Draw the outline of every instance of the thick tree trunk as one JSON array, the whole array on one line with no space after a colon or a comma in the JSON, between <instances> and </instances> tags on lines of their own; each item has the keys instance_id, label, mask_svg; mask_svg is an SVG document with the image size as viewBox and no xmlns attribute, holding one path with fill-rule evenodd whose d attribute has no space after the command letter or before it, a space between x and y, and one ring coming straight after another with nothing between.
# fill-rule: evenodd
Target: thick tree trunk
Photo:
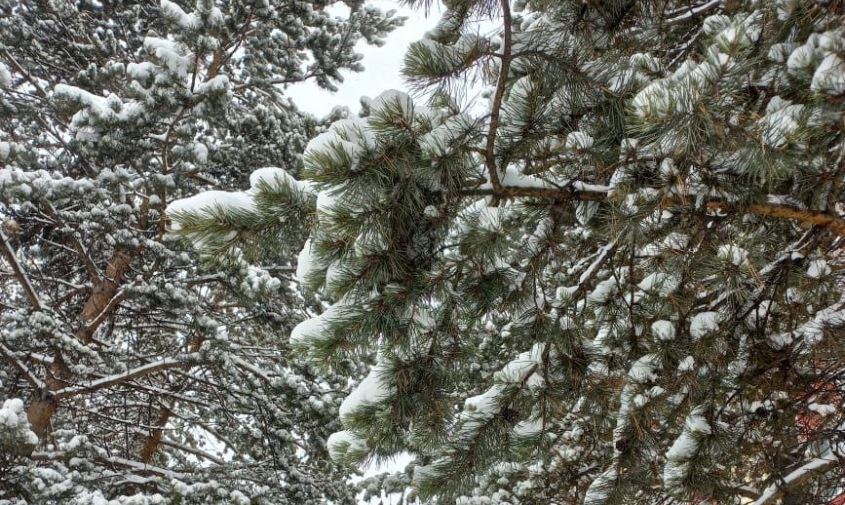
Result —
<instances>
[{"instance_id":1,"label":"thick tree trunk","mask_svg":"<svg viewBox=\"0 0 845 505\"><path fill-rule=\"evenodd\" d=\"M50 397L45 398L38 398L32 401L27 409L27 417L33 432L40 438L47 432L50 422L51 417L55 412L58 406L58 401Z\"/></svg>"},{"instance_id":2,"label":"thick tree trunk","mask_svg":"<svg viewBox=\"0 0 845 505\"><path fill-rule=\"evenodd\" d=\"M140 453L140 461L146 464L150 464L161 442L164 430L173 412L171 408L163 406L155 423L156 428L152 430L142 446Z\"/></svg>"},{"instance_id":3,"label":"thick tree trunk","mask_svg":"<svg viewBox=\"0 0 845 505\"><path fill-rule=\"evenodd\" d=\"M149 464L153 459L161 444L164 430L172 415L177 403L175 401L169 406L162 406L157 419L155 423L155 427L146 438L141 448L139 457L142 462ZM188 350L192 353L198 351L206 338L198 336L189 341ZM174 388L174 392L180 392L185 389L185 384L183 383L178 385Z\"/></svg>"},{"instance_id":4,"label":"thick tree trunk","mask_svg":"<svg viewBox=\"0 0 845 505\"><path fill-rule=\"evenodd\" d=\"M104 319L103 311L114 311L120 303L110 303L114 298L128 271L132 256L129 252L118 249L106 266L105 277L99 280L84 303L81 315L84 321L99 320ZM59 406L58 400L52 397L51 393L64 387L65 383L70 377L70 373L64 363L60 352L55 350L49 375L45 383L47 390L41 392L39 397L33 400L27 409L27 417L35 434L41 438L47 433L52 418ZM87 344L93 342L93 335L96 326L87 326L75 334L82 342Z\"/></svg>"},{"instance_id":5,"label":"thick tree trunk","mask_svg":"<svg viewBox=\"0 0 845 505\"><path fill-rule=\"evenodd\" d=\"M81 313L83 320L90 321L96 318L109 304L123 282L130 265L130 261L132 256L129 252L122 250L116 250L113 256L107 265L104 279L100 280L99 284L95 285L89 297L85 302ZM88 339L92 338L88 335Z\"/></svg>"},{"instance_id":6,"label":"thick tree trunk","mask_svg":"<svg viewBox=\"0 0 845 505\"><path fill-rule=\"evenodd\" d=\"M50 367L48 376L43 385L47 388L41 391L39 396L34 398L27 409L27 416L28 420L32 426L32 430L40 439L47 433L50 423L52 417L59 405L59 401L53 396L52 392L60 389L65 385L63 381L69 379L70 373L65 365L60 352L54 352L53 361Z\"/></svg>"}]
</instances>

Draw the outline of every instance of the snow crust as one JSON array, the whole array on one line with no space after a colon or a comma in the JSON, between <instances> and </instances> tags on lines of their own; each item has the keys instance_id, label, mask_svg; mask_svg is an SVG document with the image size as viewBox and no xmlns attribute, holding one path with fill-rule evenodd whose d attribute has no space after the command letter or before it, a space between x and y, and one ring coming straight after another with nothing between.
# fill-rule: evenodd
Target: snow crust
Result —
<instances>
[{"instance_id":1,"label":"snow crust","mask_svg":"<svg viewBox=\"0 0 845 505\"><path fill-rule=\"evenodd\" d=\"M11 87L12 83L12 78L11 74L6 66L2 63L0 63L0 87L6 88Z\"/></svg>"},{"instance_id":2,"label":"snow crust","mask_svg":"<svg viewBox=\"0 0 845 505\"><path fill-rule=\"evenodd\" d=\"M717 312L712 312L708 311L696 314L691 318L690 327L690 335L695 341L713 331L718 330L721 317Z\"/></svg>"},{"instance_id":3,"label":"snow crust","mask_svg":"<svg viewBox=\"0 0 845 505\"><path fill-rule=\"evenodd\" d=\"M158 37L148 36L143 40L143 45L146 51L158 58L170 72L180 77L187 77L193 63L193 54L178 42Z\"/></svg>"},{"instance_id":4,"label":"snow crust","mask_svg":"<svg viewBox=\"0 0 845 505\"><path fill-rule=\"evenodd\" d=\"M653 381L657 379L657 375L656 371L661 368L661 364L659 358L656 354L646 354L635 361L631 366L628 372L628 376L634 383L644 383Z\"/></svg>"},{"instance_id":5,"label":"snow crust","mask_svg":"<svg viewBox=\"0 0 845 505\"><path fill-rule=\"evenodd\" d=\"M252 191L257 191L262 184L273 186L285 185L310 194L314 193L313 185L308 181L301 181L296 179L285 170L278 167L264 167L251 172L249 180Z\"/></svg>"},{"instance_id":6,"label":"snow crust","mask_svg":"<svg viewBox=\"0 0 845 505\"><path fill-rule=\"evenodd\" d=\"M319 339L328 328L329 322L325 312L319 316L307 319L297 324L291 332L289 339L291 343L295 345L300 344L306 344L314 340Z\"/></svg>"},{"instance_id":7,"label":"snow crust","mask_svg":"<svg viewBox=\"0 0 845 505\"><path fill-rule=\"evenodd\" d=\"M254 200L252 195L246 192L205 191L184 199L176 200L167 205L167 214L190 213L204 214L215 209L221 209L233 211L254 211Z\"/></svg>"},{"instance_id":8,"label":"snow crust","mask_svg":"<svg viewBox=\"0 0 845 505\"><path fill-rule=\"evenodd\" d=\"M365 452L368 448L366 441L358 437L353 433L347 430L343 430L330 435L327 441L327 445L330 457L335 461L340 461L344 456L350 452Z\"/></svg>"},{"instance_id":9,"label":"snow crust","mask_svg":"<svg viewBox=\"0 0 845 505\"><path fill-rule=\"evenodd\" d=\"M676 290L680 284L680 280L676 275L660 272L653 272L644 278L638 285L639 289L648 292L656 292L663 296L667 296Z\"/></svg>"},{"instance_id":10,"label":"snow crust","mask_svg":"<svg viewBox=\"0 0 845 505\"><path fill-rule=\"evenodd\" d=\"M618 473L615 467L611 466L593 480L586 492L583 503L585 505L602 505L608 502L613 487L618 477Z\"/></svg>"},{"instance_id":11,"label":"snow crust","mask_svg":"<svg viewBox=\"0 0 845 505\"><path fill-rule=\"evenodd\" d=\"M811 260L807 269L807 276L811 278L817 279L823 277L832 273L832 270L826 260L822 259Z\"/></svg>"},{"instance_id":12,"label":"snow crust","mask_svg":"<svg viewBox=\"0 0 845 505\"><path fill-rule=\"evenodd\" d=\"M669 321L659 320L652 323L651 327L652 333L658 340L665 341L669 341L674 340L676 333L674 324Z\"/></svg>"},{"instance_id":13,"label":"snow crust","mask_svg":"<svg viewBox=\"0 0 845 505\"><path fill-rule=\"evenodd\" d=\"M284 186L310 194L313 192L310 183L296 180L284 169L276 167L265 167L255 170L250 176L250 190L241 192L211 191L202 192L187 198L175 200L169 203L166 209L167 213L173 215L190 213L200 215L208 215L216 210L231 212L255 212L255 196L261 189L262 184L273 186ZM207 149L201 143L194 146L201 145L200 156L204 157ZM178 222L173 222L173 229L177 231L180 227Z\"/></svg>"},{"instance_id":14,"label":"snow crust","mask_svg":"<svg viewBox=\"0 0 845 505\"><path fill-rule=\"evenodd\" d=\"M748 252L738 246L731 244L726 244L719 247L717 256L722 259L731 263L736 266L741 266L747 262Z\"/></svg>"},{"instance_id":15,"label":"snow crust","mask_svg":"<svg viewBox=\"0 0 845 505\"><path fill-rule=\"evenodd\" d=\"M767 106L766 114L760 121L760 125L762 129L762 137L765 144L777 149L782 147L787 144L791 135L799 129L799 121L804 110L804 106L799 104L795 104L778 96L774 96Z\"/></svg>"},{"instance_id":16,"label":"snow crust","mask_svg":"<svg viewBox=\"0 0 845 505\"><path fill-rule=\"evenodd\" d=\"M311 238L307 239L298 255L295 276L296 280L302 285L307 284L309 278L315 270L315 259L312 249L312 243Z\"/></svg>"},{"instance_id":17,"label":"snow crust","mask_svg":"<svg viewBox=\"0 0 845 505\"><path fill-rule=\"evenodd\" d=\"M385 366L378 364L371 368L369 373L349 395L345 398L340 407L339 412L341 420L353 414L357 410L377 403L390 396L392 388L382 379L385 374Z\"/></svg>"},{"instance_id":18,"label":"snow crust","mask_svg":"<svg viewBox=\"0 0 845 505\"><path fill-rule=\"evenodd\" d=\"M664 466L663 478L664 486L670 490L681 487L689 472L689 463L698 453L702 439L712 433L711 427L704 416L702 407L696 407L690 412L685 421L683 429L666 454L666 462Z\"/></svg>"},{"instance_id":19,"label":"snow crust","mask_svg":"<svg viewBox=\"0 0 845 505\"><path fill-rule=\"evenodd\" d=\"M826 56L816 69L813 75L811 86L811 90L823 92L830 95L839 95L845 93L845 62L836 54L831 53Z\"/></svg>"},{"instance_id":20,"label":"snow crust","mask_svg":"<svg viewBox=\"0 0 845 505\"><path fill-rule=\"evenodd\" d=\"M74 122L78 123L80 119L86 115L92 115L104 121L128 121L138 116L141 112L141 108L137 103L131 102L124 103L120 98L112 94L106 97L99 96L77 87L63 84L59 84L54 87L54 95L83 105L86 108L74 115Z\"/></svg>"},{"instance_id":21,"label":"snow crust","mask_svg":"<svg viewBox=\"0 0 845 505\"><path fill-rule=\"evenodd\" d=\"M126 65L126 70L127 76L140 82L144 82L154 75L155 75L156 67L152 62L139 62L141 63L131 62Z\"/></svg>"},{"instance_id":22,"label":"snow crust","mask_svg":"<svg viewBox=\"0 0 845 505\"><path fill-rule=\"evenodd\" d=\"M181 28L185 30L189 30L196 29L200 24L200 20L196 15L187 13L176 4L168 0L160 0L160 6L163 16L175 23Z\"/></svg>"}]
</instances>

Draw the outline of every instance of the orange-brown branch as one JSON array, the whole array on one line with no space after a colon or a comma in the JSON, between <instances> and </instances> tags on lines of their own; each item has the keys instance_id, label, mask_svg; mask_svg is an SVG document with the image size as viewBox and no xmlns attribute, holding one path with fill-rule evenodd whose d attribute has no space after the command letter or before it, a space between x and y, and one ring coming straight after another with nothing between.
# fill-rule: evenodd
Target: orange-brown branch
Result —
<instances>
[{"instance_id":1,"label":"orange-brown branch","mask_svg":"<svg viewBox=\"0 0 845 505\"><path fill-rule=\"evenodd\" d=\"M162 443L163 432L166 426L173 414L177 404L175 399L169 407L163 404L160 409L158 417L154 425L155 427L145 439L140 452L140 459L145 463L150 463L154 457ZM198 335L189 342L188 347L188 351L192 353L197 352L200 348L205 339L202 335ZM174 388L174 392L180 392L186 388L186 384L183 382Z\"/></svg>"},{"instance_id":2,"label":"orange-brown branch","mask_svg":"<svg viewBox=\"0 0 845 505\"><path fill-rule=\"evenodd\" d=\"M159 411L159 415L155 423L156 428L153 429L147 437L140 451L140 459L143 463L147 464L151 463L154 456L157 451L163 436L165 426L169 421L173 413L171 408L163 405Z\"/></svg>"},{"instance_id":3,"label":"orange-brown branch","mask_svg":"<svg viewBox=\"0 0 845 505\"><path fill-rule=\"evenodd\" d=\"M780 219L784 219L796 221L808 227L815 226L827 229L839 236L845 236L845 219L828 212L812 210L784 204L762 203L755 203L747 206L735 205L722 201L715 200L706 203L706 207L710 210L718 210L724 212L741 212ZM487 195L505 199L524 197L533 198L544 198L560 201L594 201L601 202L610 200L610 196L604 191L592 190L580 190L568 188L514 187L503 186L500 190L490 189L482 189L466 190L462 194L471 195ZM676 208L685 206L681 200L676 198L665 198L661 203L662 208Z\"/></svg>"}]
</instances>

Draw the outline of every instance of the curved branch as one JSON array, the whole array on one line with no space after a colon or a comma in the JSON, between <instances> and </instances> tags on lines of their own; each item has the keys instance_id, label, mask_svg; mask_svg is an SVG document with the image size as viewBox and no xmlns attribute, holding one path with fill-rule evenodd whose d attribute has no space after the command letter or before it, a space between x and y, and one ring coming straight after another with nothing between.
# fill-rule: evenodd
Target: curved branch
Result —
<instances>
[{"instance_id":1,"label":"curved branch","mask_svg":"<svg viewBox=\"0 0 845 505\"><path fill-rule=\"evenodd\" d=\"M501 66L492 107L485 151L485 162L492 187L496 190L501 190L501 185L495 155L496 134L499 124L499 119L511 62L512 42L512 25L509 0L502 0L501 4L503 15L503 50L501 58Z\"/></svg>"},{"instance_id":2,"label":"curved branch","mask_svg":"<svg viewBox=\"0 0 845 505\"><path fill-rule=\"evenodd\" d=\"M749 505L769 505L774 503L788 491L796 488L802 485L815 476L831 469L839 466L839 459L830 452L823 456L814 459L791 472L766 488L760 496L753 502Z\"/></svg>"}]
</instances>

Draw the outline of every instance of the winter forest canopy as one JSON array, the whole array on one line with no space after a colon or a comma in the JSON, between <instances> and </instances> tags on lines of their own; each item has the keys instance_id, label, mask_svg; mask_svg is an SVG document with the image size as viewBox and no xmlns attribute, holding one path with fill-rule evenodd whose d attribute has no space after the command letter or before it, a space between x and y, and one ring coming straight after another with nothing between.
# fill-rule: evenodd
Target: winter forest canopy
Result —
<instances>
[{"instance_id":1,"label":"winter forest canopy","mask_svg":"<svg viewBox=\"0 0 845 505\"><path fill-rule=\"evenodd\" d=\"M289 86L305 82L332 91L362 66L356 47L380 44L404 19L360 0L346 0L343 16L323 0L0 0L0 505L320 504L557 505L671 504L844 505L845 493L845 3L841 0L484 0L405 0L396 4L440 17L435 27L408 47L401 72L410 91L376 90L354 111L339 106L323 119L304 112L288 96ZM362 479L364 464L384 470Z\"/></svg>"}]
</instances>

